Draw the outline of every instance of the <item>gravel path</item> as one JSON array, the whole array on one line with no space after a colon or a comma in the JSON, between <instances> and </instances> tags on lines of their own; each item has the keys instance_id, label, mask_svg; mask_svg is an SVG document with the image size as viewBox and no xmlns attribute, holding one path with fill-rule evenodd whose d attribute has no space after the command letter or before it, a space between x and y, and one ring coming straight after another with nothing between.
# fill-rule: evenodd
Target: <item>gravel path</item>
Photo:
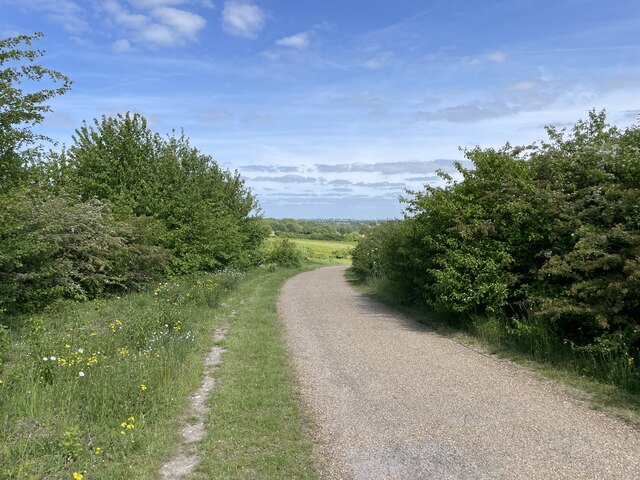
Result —
<instances>
[{"instance_id":1,"label":"gravel path","mask_svg":"<svg viewBox=\"0 0 640 480\"><path fill-rule=\"evenodd\" d=\"M327 267L296 276L284 285L279 302L279 310L286 328L289 346L300 379L303 401L318 426L317 450L326 460L323 476L329 478L379 479L384 478L413 479L557 479L640 479L640 432L623 422L591 409L550 382L540 379L533 373L505 361L481 354L434 333L354 291L343 278L345 267Z\"/></svg>"}]
</instances>

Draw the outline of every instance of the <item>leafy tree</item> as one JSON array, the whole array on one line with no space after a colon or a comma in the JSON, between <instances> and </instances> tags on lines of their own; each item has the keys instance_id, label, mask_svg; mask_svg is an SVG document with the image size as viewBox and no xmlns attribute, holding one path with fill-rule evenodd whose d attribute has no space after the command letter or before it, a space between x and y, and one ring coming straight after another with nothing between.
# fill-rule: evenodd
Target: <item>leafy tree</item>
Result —
<instances>
[{"instance_id":1,"label":"leafy tree","mask_svg":"<svg viewBox=\"0 0 640 480\"><path fill-rule=\"evenodd\" d=\"M164 233L155 240L172 253L174 271L181 272L222 268L226 266L251 263L251 256L266 234L255 214L257 203L238 174L223 170L209 157L192 147L184 135L172 135L165 139L152 132L141 114L128 114L103 118L86 124L76 131L71 147L60 156L55 172L65 189L86 201L94 197L111 202L120 218L149 217L160 223Z\"/></svg>"},{"instance_id":2,"label":"leafy tree","mask_svg":"<svg viewBox=\"0 0 640 480\"><path fill-rule=\"evenodd\" d=\"M27 173L26 166L34 159L37 141L49 140L44 136L35 133L32 128L43 121L45 113L52 110L45 102L56 96L64 93L72 86L69 78L58 72L34 63L37 59L43 55L43 51L22 47L30 47L32 43L42 37L41 32L30 35L21 35L0 40L0 194L5 193L11 188L25 181ZM31 83L46 81L52 83L51 87L38 90Z\"/></svg>"}]
</instances>

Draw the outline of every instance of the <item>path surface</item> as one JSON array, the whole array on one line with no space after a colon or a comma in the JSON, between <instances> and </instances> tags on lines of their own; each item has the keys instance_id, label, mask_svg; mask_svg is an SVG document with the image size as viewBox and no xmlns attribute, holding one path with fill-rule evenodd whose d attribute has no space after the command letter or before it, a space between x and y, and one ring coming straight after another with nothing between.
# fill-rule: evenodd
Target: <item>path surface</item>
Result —
<instances>
[{"instance_id":1,"label":"path surface","mask_svg":"<svg viewBox=\"0 0 640 480\"><path fill-rule=\"evenodd\" d=\"M410 479L556 479L640 479L640 432L622 422L589 408L554 385L511 363L483 355L432 332L354 291L343 278L345 267L328 267L299 275L287 282L281 293L279 308L301 384L303 401L318 424L318 451L327 460L324 478L380 479L385 478Z\"/></svg>"}]
</instances>

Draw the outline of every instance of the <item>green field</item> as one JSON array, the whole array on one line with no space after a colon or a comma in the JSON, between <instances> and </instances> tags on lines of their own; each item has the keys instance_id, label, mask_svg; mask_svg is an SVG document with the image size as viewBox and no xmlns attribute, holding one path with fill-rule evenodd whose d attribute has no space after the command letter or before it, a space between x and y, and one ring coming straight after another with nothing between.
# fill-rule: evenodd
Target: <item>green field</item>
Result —
<instances>
[{"instance_id":1,"label":"green field","mask_svg":"<svg viewBox=\"0 0 640 480\"><path fill-rule=\"evenodd\" d=\"M312 254L312 258L327 259L342 259L349 260L351 252L357 243L355 242L343 242L335 241L315 240L292 238L291 241L309 250Z\"/></svg>"}]
</instances>

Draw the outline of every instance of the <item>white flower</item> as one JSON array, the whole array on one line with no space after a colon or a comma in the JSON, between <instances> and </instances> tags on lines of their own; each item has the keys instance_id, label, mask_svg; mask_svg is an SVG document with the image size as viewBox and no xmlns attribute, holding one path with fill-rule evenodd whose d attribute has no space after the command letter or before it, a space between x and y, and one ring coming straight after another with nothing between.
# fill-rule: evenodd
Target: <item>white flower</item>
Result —
<instances>
[{"instance_id":1,"label":"white flower","mask_svg":"<svg viewBox=\"0 0 640 480\"><path fill-rule=\"evenodd\" d=\"M79 372L79 377L84 377L85 375L86 374L82 371Z\"/></svg>"},{"instance_id":2,"label":"white flower","mask_svg":"<svg viewBox=\"0 0 640 480\"><path fill-rule=\"evenodd\" d=\"M82 354L83 352L84 354L84 349L80 348L79 347L78 352Z\"/></svg>"},{"instance_id":3,"label":"white flower","mask_svg":"<svg viewBox=\"0 0 640 480\"><path fill-rule=\"evenodd\" d=\"M43 357L43 361L48 361L48 357Z\"/></svg>"},{"instance_id":4,"label":"white flower","mask_svg":"<svg viewBox=\"0 0 640 480\"><path fill-rule=\"evenodd\" d=\"M50 359L52 361L56 361L57 358L55 356L51 356Z\"/></svg>"}]
</instances>

